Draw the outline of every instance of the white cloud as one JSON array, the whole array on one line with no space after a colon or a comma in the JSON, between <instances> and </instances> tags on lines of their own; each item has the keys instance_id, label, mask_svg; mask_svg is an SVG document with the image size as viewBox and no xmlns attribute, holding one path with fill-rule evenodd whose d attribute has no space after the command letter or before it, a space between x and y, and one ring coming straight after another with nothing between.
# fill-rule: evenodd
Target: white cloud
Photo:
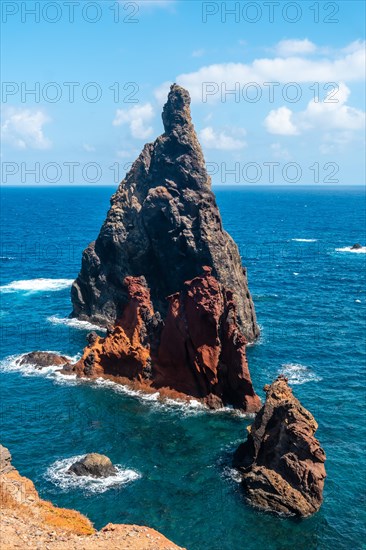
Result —
<instances>
[{"instance_id":1,"label":"white cloud","mask_svg":"<svg viewBox=\"0 0 366 550\"><path fill-rule=\"evenodd\" d=\"M349 45L350 51L341 51L334 57L325 57L313 59L309 59L295 55L289 57L259 58L250 63L227 63L204 66L195 72L180 74L175 80L189 90L193 101L202 102L203 84L212 83L216 86L216 91L207 97L207 101L219 101L221 97L221 90L223 86L228 90L234 89L239 82L242 88L246 83L254 82L262 85L266 82L288 83L295 80L298 84L320 82L318 83L345 81L363 81L365 77L365 52L364 43L358 41ZM167 88L167 83L163 83L154 93L160 102L163 94Z\"/></svg>"},{"instance_id":2,"label":"white cloud","mask_svg":"<svg viewBox=\"0 0 366 550\"><path fill-rule=\"evenodd\" d=\"M278 143L272 143L270 147L272 154L274 158L283 160L287 161L291 159L291 156L288 150L281 145L281 144L277 142Z\"/></svg>"},{"instance_id":3,"label":"white cloud","mask_svg":"<svg viewBox=\"0 0 366 550\"><path fill-rule=\"evenodd\" d=\"M117 157L120 158L124 159L128 158L132 158L134 151L124 150L120 150L118 151L117 152Z\"/></svg>"},{"instance_id":4,"label":"white cloud","mask_svg":"<svg viewBox=\"0 0 366 550\"><path fill-rule=\"evenodd\" d=\"M229 150L237 150L246 147L246 142L224 131L216 131L210 126L204 128L200 131L199 136L202 145L208 149ZM243 136L246 132L243 130L232 130L232 133Z\"/></svg>"},{"instance_id":5,"label":"white cloud","mask_svg":"<svg viewBox=\"0 0 366 550\"><path fill-rule=\"evenodd\" d=\"M350 130L355 130L362 129L365 124L365 112L351 107L347 104L351 91L344 83L339 83L339 89L336 93L332 91L328 93L324 101L315 102L314 100L310 101L305 111L299 115L299 123L305 128L315 128L319 127L331 129ZM334 102L328 102L330 98Z\"/></svg>"},{"instance_id":6,"label":"white cloud","mask_svg":"<svg viewBox=\"0 0 366 550\"><path fill-rule=\"evenodd\" d=\"M1 126L1 130L2 140L8 143L12 146L19 149L47 149L51 147L51 141L43 134L43 125L50 121L47 115L40 110L36 111L28 109L10 107L3 110L3 122Z\"/></svg>"},{"instance_id":7,"label":"white cloud","mask_svg":"<svg viewBox=\"0 0 366 550\"><path fill-rule=\"evenodd\" d=\"M286 107L281 107L275 110L271 110L264 122L264 124L268 132L272 134L283 135L294 135L298 134L298 131L292 120L293 114L291 110Z\"/></svg>"},{"instance_id":8,"label":"white cloud","mask_svg":"<svg viewBox=\"0 0 366 550\"><path fill-rule=\"evenodd\" d=\"M85 143L83 145L83 149L87 152L94 152L96 151L95 147L89 144Z\"/></svg>"},{"instance_id":9,"label":"white cloud","mask_svg":"<svg viewBox=\"0 0 366 550\"><path fill-rule=\"evenodd\" d=\"M325 134L322 139L319 149L322 154L333 154L337 153L342 152L345 146L352 142L354 139L354 133L349 131L337 132L333 132Z\"/></svg>"},{"instance_id":10,"label":"white cloud","mask_svg":"<svg viewBox=\"0 0 366 550\"><path fill-rule=\"evenodd\" d=\"M276 53L282 57L288 57L294 55L299 55L310 54L315 52L317 48L315 44L307 39L300 40L296 39L288 40L283 40L278 43L275 48Z\"/></svg>"},{"instance_id":11,"label":"white cloud","mask_svg":"<svg viewBox=\"0 0 366 550\"><path fill-rule=\"evenodd\" d=\"M197 57L201 57L205 54L205 50L203 49L197 49L192 52L192 57L199 58Z\"/></svg>"},{"instance_id":12,"label":"white cloud","mask_svg":"<svg viewBox=\"0 0 366 550\"><path fill-rule=\"evenodd\" d=\"M132 137L139 139L145 139L151 136L153 132L152 126L148 126L148 124L155 116L153 108L149 102L140 106L134 106L129 109L118 109L113 123L114 126L120 126L128 123Z\"/></svg>"},{"instance_id":13,"label":"white cloud","mask_svg":"<svg viewBox=\"0 0 366 550\"><path fill-rule=\"evenodd\" d=\"M350 95L350 90L344 83L340 83L338 91L329 91L325 99L322 101L317 98L310 101L304 111L296 113L285 107L270 111L264 122L267 131L272 134L283 135L296 135L310 130L319 129L326 131L332 130L350 132L363 129L365 125L365 112L346 105Z\"/></svg>"}]
</instances>

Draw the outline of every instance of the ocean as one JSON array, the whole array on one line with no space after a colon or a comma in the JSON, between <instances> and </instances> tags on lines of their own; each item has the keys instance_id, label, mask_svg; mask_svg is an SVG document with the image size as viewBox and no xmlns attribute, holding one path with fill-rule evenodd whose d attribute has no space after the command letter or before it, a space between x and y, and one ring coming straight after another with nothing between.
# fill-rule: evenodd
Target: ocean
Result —
<instances>
[{"instance_id":1,"label":"ocean","mask_svg":"<svg viewBox=\"0 0 366 550\"><path fill-rule=\"evenodd\" d=\"M79 381L58 376L52 368L40 372L17 364L19 355L39 348L76 357L85 345L85 337L92 326L67 318L71 310L70 287L79 270L82 250L96 237L107 212L112 187L2 188L1 195L2 224L0 297L1 301L1 443L10 449L15 467L34 482L41 496L62 507L74 508L87 515L98 529L108 523L134 523L152 527L188 550L264 550L365 549L365 443L366 439L365 376L366 247L354 252L349 249L356 242L366 245L365 194L361 187L243 187L217 187L215 191L225 227L238 244L248 276L262 334L259 342L248 347L248 359L254 386L263 399L263 386L282 372L286 374L297 398L313 413L319 425L317 435L327 455L324 502L318 514L305 520L287 519L258 511L247 505L231 461L232 453L245 438L250 419L230 411L208 412L197 406L169 402L161 404L154 395L146 397L107 382ZM107 454L120 470L117 478L99 482L71 481L64 471L74 458L91 451Z\"/></svg>"}]
</instances>

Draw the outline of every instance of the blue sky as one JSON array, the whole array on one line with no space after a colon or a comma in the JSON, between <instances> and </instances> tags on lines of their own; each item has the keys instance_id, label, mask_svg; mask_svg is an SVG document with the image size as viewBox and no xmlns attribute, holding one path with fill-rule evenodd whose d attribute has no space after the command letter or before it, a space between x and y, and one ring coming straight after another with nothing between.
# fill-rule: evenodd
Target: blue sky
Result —
<instances>
[{"instance_id":1,"label":"blue sky","mask_svg":"<svg viewBox=\"0 0 366 550\"><path fill-rule=\"evenodd\" d=\"M9 184L117 184L147 141L152 141L162 132L161 111L170 84L176 81L188 88L191 94L194 121L214 184L296 184L364 184L365 115L364 110L365 63L364 35L365 3L360 1L322 2L202 2L194 0L167 0L75 2L6 2L2 3L2 182Z\"/></svg>"}]
</instances>

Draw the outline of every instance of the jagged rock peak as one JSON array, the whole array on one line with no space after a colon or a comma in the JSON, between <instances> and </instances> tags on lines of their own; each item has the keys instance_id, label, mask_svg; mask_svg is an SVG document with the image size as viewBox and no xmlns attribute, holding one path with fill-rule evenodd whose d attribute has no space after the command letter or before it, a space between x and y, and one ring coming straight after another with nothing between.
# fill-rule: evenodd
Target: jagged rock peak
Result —
<instances>
[{"instance_id":1,"label":"jagged rock peak","mask_svg":"<svg viewBox=\"0 0 366 550\"><path fill-rule=\"evenodd\" d=\"M238 319L238 324L249 341L253 341L259 333L252 301L248 288L246 272L243 268L238 249L232 238L223 229L221 217L211 187L211 181L206 169L204 157L191 118L189 92L175 83L171 88L163 113L164 131L153 143L147 144L111 199L111 207L97 239L89 245L83 253L81 270L72 288L73 317L105 325L120 318L129 298L123 282L127 276L146 278L154 309L164 316L169 308L166 297L180 291L187 280L191 280L199 275L203 265L211 267L213 276L227 289L233 291Z\"/></svg>"},{"instance_id":2,"label":"jagged rock peak","mask_svg":"<svg viewBox=\"0 0 366 550\"><path fill-rule=\"evenodd\" d=\"M177 127L183 127L187 125L192 125L191 113L190 109L191 99L188 91L182 87L176 84L173 84L170 89L167 101L163 109L162 118L164 126L165 132L169 133Z\"/></svg>"}]
</instances>

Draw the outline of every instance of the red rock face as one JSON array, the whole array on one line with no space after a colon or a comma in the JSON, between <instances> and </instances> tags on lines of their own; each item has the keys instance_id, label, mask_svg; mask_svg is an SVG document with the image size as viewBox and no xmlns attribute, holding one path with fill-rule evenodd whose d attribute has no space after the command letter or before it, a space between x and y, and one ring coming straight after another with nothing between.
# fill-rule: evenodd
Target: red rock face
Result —
<instances>
[{"instance_id":1,"label":"red rock face","mask_svg":"<svg viewBox=\"0 0 366 550\"><path fill-rule=\"evenodd\" d=\"M211 268L205 267L203 275L185 283L181 291L168 297L169 307L164 324L160 318L160 314L154 312L146 282L143 277L127 277L125 281L129 296L129 302L113 330L104 339L91 335L89 345L85 350L82 358L75 366L75 371L81 376L98 376L109 375L127 378L163 391L169 390L204 401L213 409L228 404L252 413L260 409L260 401L253 388L246 358L246 339L238 328L235 305L232 293L224 288L211 273Z\"/></svg>"},{"instance_id":2,"label":"red rock face","mask_svg":"<svg viewBox=\"0 0 366 550\"><path fill-rule=\"evenodd\" d=\"M150 299L150 292L143 277L126 277L125 282L129 295L129 302L125 308L121 319L117 321L113 329L108 331L106 338L100 338L94 333L89 334L89 345L85 348L82 359L74 366L74 370L80 376L93 377L107 375L125 377L129 379L143 380L150 367L150 347L147 337L145 319L154 315Z\"/></svg>"}]
</instances>

